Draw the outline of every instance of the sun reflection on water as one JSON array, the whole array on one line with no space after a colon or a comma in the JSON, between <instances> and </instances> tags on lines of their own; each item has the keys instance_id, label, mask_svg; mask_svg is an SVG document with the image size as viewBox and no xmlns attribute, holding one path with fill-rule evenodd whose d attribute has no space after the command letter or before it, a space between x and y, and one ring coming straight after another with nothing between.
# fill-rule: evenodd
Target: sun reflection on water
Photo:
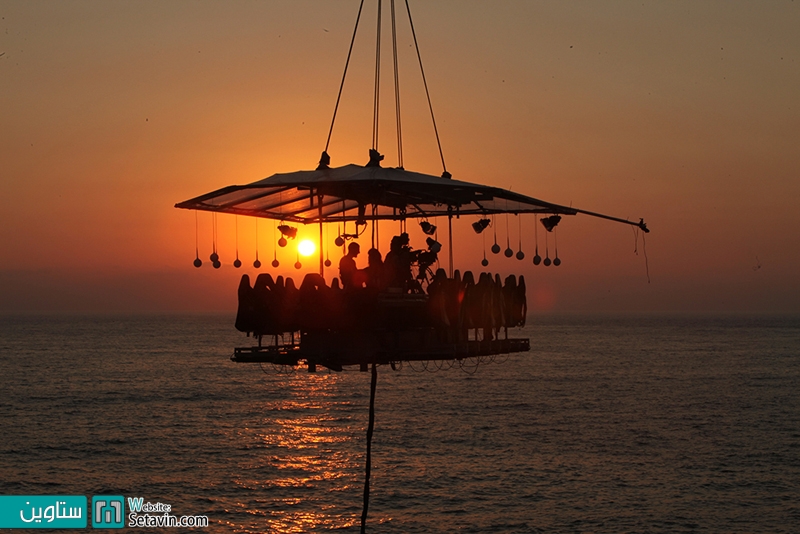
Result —
<instances>
[{"instance_id":1,"label":"sun reflection on water","mask_svg":"<svg viewBox=\"0 0 800 534\"><path fill-rule=\"evenodd\" d=\"M253 494L249 501L235 503L234 507L252 519L244 524L229 524L237 532L268 532L289 533L348 528L359 522L363 461L363 440L366 414L362 402L351 402L353 398L363 395L360 381L343 382L341 375L321 373L317 375L271 377L267 385L266 398L252 408L254 418L246 427L235 430L232 438L247 452L233 481L237 487Z\"/></svg>"}]
</instances>

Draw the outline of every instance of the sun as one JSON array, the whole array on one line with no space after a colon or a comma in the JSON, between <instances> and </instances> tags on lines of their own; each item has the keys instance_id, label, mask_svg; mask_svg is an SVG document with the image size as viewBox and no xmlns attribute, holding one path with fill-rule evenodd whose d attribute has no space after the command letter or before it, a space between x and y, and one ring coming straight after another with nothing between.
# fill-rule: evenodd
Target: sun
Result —
<instances>
[{"instance_id":1,"label":"sun","mask_svg":"<svg viewBox=\"0 0 800 534\"><path fill-rule=\"evenodd\" d=\"M298 251L300 255L304 256L308 256L312 255L315 251L316 247L313 241L306 239L298 242Z\"/></svg>"}]
</instances>

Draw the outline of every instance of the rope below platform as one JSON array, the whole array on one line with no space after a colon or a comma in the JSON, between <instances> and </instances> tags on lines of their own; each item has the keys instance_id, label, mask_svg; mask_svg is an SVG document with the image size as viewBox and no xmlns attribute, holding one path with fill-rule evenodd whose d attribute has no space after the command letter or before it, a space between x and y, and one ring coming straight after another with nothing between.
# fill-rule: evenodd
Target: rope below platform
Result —
<instances>
[{"instance_id":1,"label":"rope below platform","mask_svg":"<svg viewBox=\"0 0 800 534\"><path fill-rule=\"evenodd\" d=\"M368 512L369 498L369 490L371 467L371 443L374 430L374 414L375 396L377 377L377 366L373 362L371 373L369 419L367 433L366 465L365 472L365 483L364 490L363 507L361 519L361 533L364 534L366 531L366 521Z\"/></svg>"}]
</instances>

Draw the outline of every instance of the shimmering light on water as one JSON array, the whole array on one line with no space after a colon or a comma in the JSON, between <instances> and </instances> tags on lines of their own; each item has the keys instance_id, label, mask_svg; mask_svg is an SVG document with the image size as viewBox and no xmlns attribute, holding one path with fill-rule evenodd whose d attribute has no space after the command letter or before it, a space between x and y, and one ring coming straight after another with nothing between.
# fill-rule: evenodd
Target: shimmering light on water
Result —
<instances>
[{"instance_id":1,"label":"shimmering light on water","mask_svg":"<svg viewBox=\"0 0 800 534\"><path fill-rule=\"evenodd\" d=\"M591 318L538 318L527 330L534 348L530 354L512 355L504 364L479 367L473 376L455 369L435 373L379 369L370 522L376 532L616 532L623 531L792 532L800 522L800 396L800 322L799 318L629 317ZM209 515L212 532L357 532L360 516L369 373L266 374L257 366L229 362L231 347L251 341L234 333L228 316L151 316L147 317L7 317L0 319L0 459L0 492L7 494L123 494L171 504L175 513Z\"/></svg>"}]
</instances>

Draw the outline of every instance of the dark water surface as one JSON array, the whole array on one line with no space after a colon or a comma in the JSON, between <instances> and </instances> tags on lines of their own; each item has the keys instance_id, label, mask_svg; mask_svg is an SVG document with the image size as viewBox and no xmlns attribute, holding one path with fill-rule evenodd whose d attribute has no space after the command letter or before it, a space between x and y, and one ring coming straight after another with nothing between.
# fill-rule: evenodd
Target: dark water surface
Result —
<instances>
[{"instance_id":1,"label":"dark water surface","mask_svg":"<svg viewBox=\"0 0 800 534\"><path fill-rule=\"evenodd\" d=\"M505 363L435 372L379 368L370 511L370 532L799 532L800 509L800 317L530 317L531 353L510 356ZM251 341L233 332L231 316L151 316L0 317L0 494L120 494L170 504L175 515L209 515L211 532L357 532L361 508L370 373L277 374L273 369L228 361L233 346Z\"/></svg>"}]
</instances>

